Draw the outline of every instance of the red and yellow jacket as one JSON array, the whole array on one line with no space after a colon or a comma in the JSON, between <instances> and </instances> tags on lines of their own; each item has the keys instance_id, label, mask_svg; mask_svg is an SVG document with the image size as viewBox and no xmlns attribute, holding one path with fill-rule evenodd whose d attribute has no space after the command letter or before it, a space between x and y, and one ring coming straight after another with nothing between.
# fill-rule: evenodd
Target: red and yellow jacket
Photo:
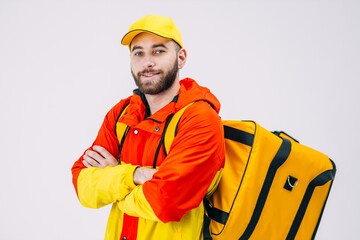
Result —
<instances>
[{"instance_id":1,"label":"red and yellow jacket","mask_svg":"<svg viewBox=\"0 0 360 240\"><path fill-rule=\"evenodd\" d=\"M202 239L202 232L204 212L202 201L205 195L215 190L224 164L225 155L223 129L219 114L220 104L214 95L206 88L200 86L192 79L182 79L178 97L153 115L146 118L148 109L144 95L135 91L133 95L121 101L110 110L106 116L93 145L99 145L105 148L117 159L119 152L119 143L115 131L116 120L131 127L123 145L121 153L121 164L115 167L99 168L87 168L82 164L83 156L72 166L73 183L81 204L86 207L99 208L109 204L113 204L108 221L105 238L113 240L126 239L157 239L183 239L187 240L196 239ZM156 150L159 144L167 118L191 102L195 102L186 109L179 122L177 134L167 155L163 151L159 151L156 163L158 170L151 180L137 186L133 181L133 172L137 166L145 166L152 167ZM126 103L130 103L125 114L121 118L117 119Z\"/></svg>"}]
</instances>

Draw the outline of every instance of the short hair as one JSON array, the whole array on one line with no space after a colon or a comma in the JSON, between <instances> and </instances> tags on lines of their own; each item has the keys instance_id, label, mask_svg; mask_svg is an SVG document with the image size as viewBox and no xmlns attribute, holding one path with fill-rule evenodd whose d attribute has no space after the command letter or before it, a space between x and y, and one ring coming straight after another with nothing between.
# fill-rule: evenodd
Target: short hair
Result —
<instances>
[{"instance_id":1,"label":"short hair","mask_svg":"<svg viewBox=\"0 0 360 240\"><path fill-rule=\"evenodd\" d=\"M172 40L175 46L175 50L177 54L182 48L176 41Z\"/></svg>"}]
</instances>

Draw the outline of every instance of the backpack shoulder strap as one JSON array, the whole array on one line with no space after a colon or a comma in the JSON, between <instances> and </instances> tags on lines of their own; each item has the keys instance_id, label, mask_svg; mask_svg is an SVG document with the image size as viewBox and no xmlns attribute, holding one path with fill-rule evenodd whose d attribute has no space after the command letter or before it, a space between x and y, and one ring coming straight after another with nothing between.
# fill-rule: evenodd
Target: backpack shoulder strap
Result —
<instances>
[{"instance_id":1,"label":"backpack shoulder strap","mask_svg":"<svg viewBox=\"0 0 360 240\"><path fill-rule=\"evenodd\" d=\"M171 145L174 139L177 134L177 131L178 125L182 116L182 115L187 108L195 102L192 102L181 109L174 114L170 119L167 126L166 126L164 138L164 143L163 143L165 155L169 152Z\"/></svg>"},{"instance_id":2,"label":"backpack shoulder strap","mask_svg":"<svg viewBox=\"0 0 360 240\"><path fill-rule=\"evenodd\" d=\"M120 164L121 160L120 158L121 154L122 147L130 127L123 123L119 122L119 119L125 114L127 109L129 105L129 103L127 103L123 108L117 118L115 126L115 133L118 139L119 143L119 151L118 164Z\"/></svg>"}]
</instances>

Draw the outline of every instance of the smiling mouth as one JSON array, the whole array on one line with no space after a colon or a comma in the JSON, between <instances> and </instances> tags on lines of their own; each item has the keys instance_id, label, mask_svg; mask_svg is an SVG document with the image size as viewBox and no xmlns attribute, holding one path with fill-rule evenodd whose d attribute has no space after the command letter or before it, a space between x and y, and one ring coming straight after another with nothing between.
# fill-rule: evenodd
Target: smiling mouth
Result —
<instances>
[{"instance_id":1,"label":"smiling mouth","mask_svg":"<svg viewBox=\"0 0 360 240\"><path fill-rule=\"evenodd\" d=\"M150 77L160 74L157 72L155 73L143 73L142 76L149 77Z\"/></svg>"},{"instance_id":2,"label":"smiling mouth","mask_svg":"<svg viewBox=\"0 0 360 240\"><path fill-rule=\"evenodd\" d=\"M154 80L157 76L161 74L161 71L157 71L151 70L153 71L144 71L139 74L141 78L143 78L145 80Z\"/></svg>"}]
</instances>

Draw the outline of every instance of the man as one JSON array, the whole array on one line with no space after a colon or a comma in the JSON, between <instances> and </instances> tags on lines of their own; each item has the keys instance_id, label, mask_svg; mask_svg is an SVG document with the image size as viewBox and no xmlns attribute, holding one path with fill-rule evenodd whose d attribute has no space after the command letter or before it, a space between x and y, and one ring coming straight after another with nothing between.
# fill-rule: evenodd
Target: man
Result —
<instances>
[{"instance_id":1,"label":"man","mask_svg":"<svg viewBox=\"0 0 360 240\"><path fill-rule=\"evenodd\" d=\"M219 115L220 103L208 89L200 86L192 79L179 80L179 69L183 68L186 61L187 53L183 46L180 31L170 18L154 15L149 15L136 21L122 39L122 44L129 46L132 74L138 87L130 97L122 100L109 111L92 146L75 163L72 169L74 186L81 204L86 207L99 208L113 203L106 230L105 239L157 239L202 239L204 208L202 202L205 195L211 193L216 188L224 161L224 144L222 123ZM184 111L178 124L177 133L167 154L160 149L162 144L161 140L166 123L173 114L191 103ZM117 122L130 127L121 145L116 135L115 126ZM119 117L125 106L128 106L123 115Z\"/></svg>"}]
</instances>

